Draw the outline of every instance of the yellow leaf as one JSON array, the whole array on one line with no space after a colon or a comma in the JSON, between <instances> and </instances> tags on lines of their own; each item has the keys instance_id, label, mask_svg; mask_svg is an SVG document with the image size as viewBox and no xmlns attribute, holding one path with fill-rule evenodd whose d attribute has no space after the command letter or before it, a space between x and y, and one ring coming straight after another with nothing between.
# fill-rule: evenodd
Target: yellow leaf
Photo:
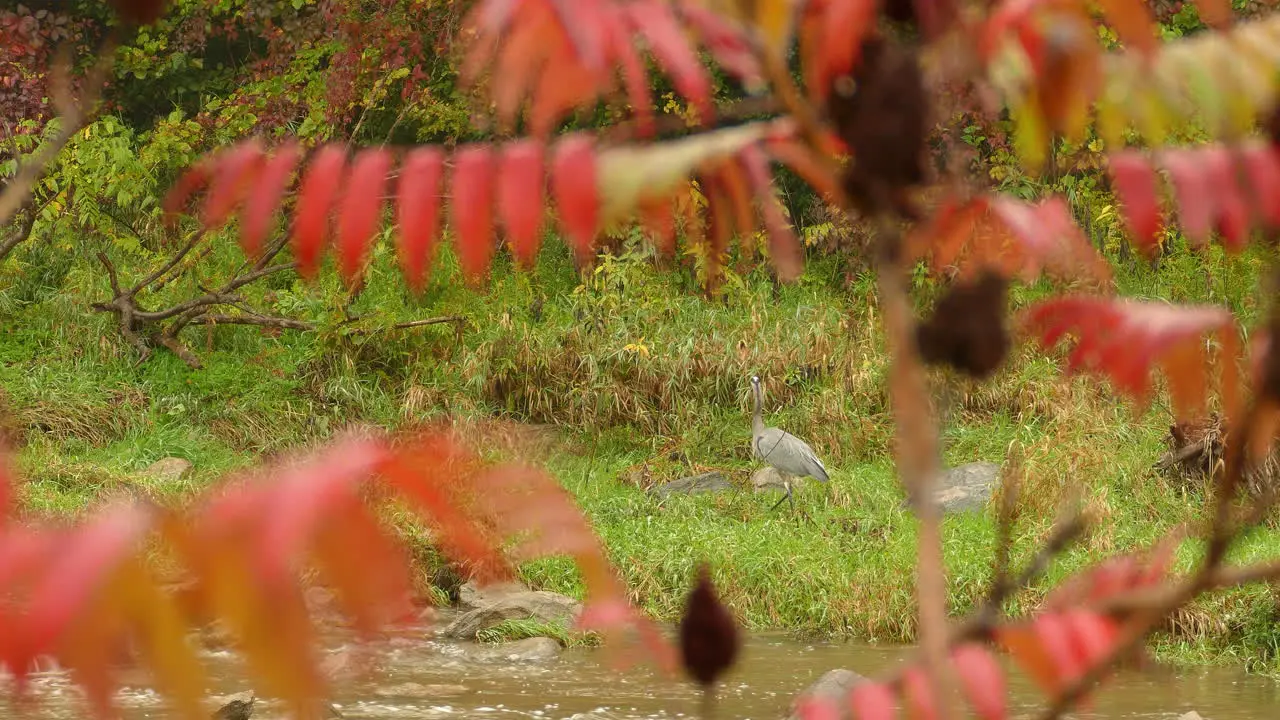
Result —
<instances>
[{"instance_id":1,"label":"yellow leaf","mask_svg":"<svg viewBox=\"0 0 1280 720\"><path fill-rule=\"evenodd\" d=\"M1011 115L1015 124L1014 145L1025 169L1031 174L1039 174L1043 168L1046 160L1049 138L1044 119L1037 111L1039 104L1036 100L1036 94L1034 89L1023 102L1016 102L1011 105Z\"/></svg>"},{"instance_id":2,"label":"yellow leaf","mask_svg":"<svg viewBox=\"0 0 1280 720\"><path fill-rule=\"evenodd\" d=\"M180 717L201 718L207 716L202 701L205 690L205 678L202 666L187 640L186 625L172 598L159 590L152 578L140 564L131 561L123 567L114 580L110 592L120 597L130 616L131 624L138 630L141 650L146 655L155 678L165 695L173 701Z\"/></svg>"}]
</instances>

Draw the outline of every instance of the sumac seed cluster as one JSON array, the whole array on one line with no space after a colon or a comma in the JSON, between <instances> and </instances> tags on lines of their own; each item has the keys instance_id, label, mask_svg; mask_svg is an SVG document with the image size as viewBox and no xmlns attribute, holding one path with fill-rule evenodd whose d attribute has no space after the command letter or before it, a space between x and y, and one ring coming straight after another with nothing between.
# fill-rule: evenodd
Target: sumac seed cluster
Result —
<instances>
[{"instance_id":1,"label":"sumac seed cluster","mask_svg":"<svg viewBox=\"0 0 1280 720\"><path fill-rule=\"evenodd\" d=\"M1005 313L1007 301L1007 280L996 272L984 271L974 279L955 282L938 302L931 316L916 328L916 342L922 358L927 364L948 366L977 379L989 377L1002 363L1009 349L1010 341L1005 324Z\"/></svg>"}]
</instances>

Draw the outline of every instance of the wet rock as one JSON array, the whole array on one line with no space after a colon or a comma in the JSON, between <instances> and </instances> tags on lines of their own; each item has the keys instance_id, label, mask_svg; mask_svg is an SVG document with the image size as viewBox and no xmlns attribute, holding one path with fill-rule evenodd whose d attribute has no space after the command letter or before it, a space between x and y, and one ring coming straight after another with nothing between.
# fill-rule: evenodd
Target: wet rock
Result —
<instances>
[{"instance_id":1,"label":"wet rock","mask_svg":"<svg viewBox=\"0 0 1280 720\"><path fill-rule=\"evenodd\" d=\"M851 716L847 708L846 699L851 688L856 684L867 679L857 673L846 669L837 668L827 672L798 695L793 701L788 720L798 720L799 716L796 709L801 701L811 699L822 699L834 702L840 710L842 720L850 720Z\"/></svg>"},{"instance_id":2,"label":"wet rock","mask_svg":"<svg viewBox=\"0 0 1280 720\"><path fill-rule=\"evenodd\" d=\"M468 581L460 586L458 593L458 607L468 610L477 609L518 594L531 592L529 588L518 582L494 583L482 586L473 581Z\"/></svg>"},{"instance_id":3,"label":"wet rock","mask_svg":"<svg viewBox=\"0 0 1280 720\"><path fill-rule=\"evenodd\" d=\"M713 471L693 476L686 477L655 487L651 491L662 497L666 497L672 494L689 494L712 493L729 491L734 489L722 472Z\"/></svg>"},{"instance_id":4,"label":"wet rock","mask_svg":"<svg viewBox=\"0 0 1280 720\"><path fill-rule=\"evenodd\" d=\"M549 591L529 591L512 595L461 615L442 631L443 637L474 640L477 633L507 620L535 619L541 622L567 624L573 621L582 609L581 604L571 598Z\"/></svg>"},{"instance_id":5,"label":"wet rock","mask_svg":"<svg viewBox=\"0 0 1280 720\"><path fill-rule=\"evenodd\" d=\"M542 662L558 658L563 649L557 640L546 637L534 637L497 645L473 645L465 647L465 657L469 660L477 662Z\"/></svg>"},{"instance_id":6,"label":"wet rock","mask_svg":"<svg viewBox=\"0 0 1280 720\"><path fill-rule=\"evenodd\" d=\"M256 698L250 691L234 697L219 708L212 716L213 720L249 720L253 713Z\"/></svg>"},{"instance_id":7,"label":"wet rock","mask_svg":"<svg viewBox=\"0 0 1280 720\"><path fill-rule=\"evenodd\" d=\"M160 482L172 482L181 479L193 466L189 460L177 457L167 457L153 463L143 471L143 475Z\"/></svg>"},{"instance_id":8,"label":"wet rock","mask_svg":"<svg viewBox=\"0 0 1280 720\"><path fill-rule=\"evenodd\" d=\"M467 686L451 684L424 684L412 682L407 682L394 685L379 687L374 691L376 695L387 697L420 698L437 698L461 695L468 691Z\"/></svg>"},{"instance_id":9,"label":"wet rock","mask_svg":"<svg viewBox=\"0 0 1280 720\"><path fill-rule=\"evenodd\" d=\"M990 499L994 490L1000 483L1000 466L990 462L973 462L948 469L939 480L939 487L935 497L940 504L944 513L955 513L982 510Z\"/></svg>"},{"instance_id":10,"label":"wet rock","mask_svg":"<svg viewBox=\"0 0 1280 720\"><path fill-rule=\"evenodd\" d=\"M1190 711L1178 717L1178 720L1206 720L1198 712L1194 711Z\"/></svg>"}]
</instances>

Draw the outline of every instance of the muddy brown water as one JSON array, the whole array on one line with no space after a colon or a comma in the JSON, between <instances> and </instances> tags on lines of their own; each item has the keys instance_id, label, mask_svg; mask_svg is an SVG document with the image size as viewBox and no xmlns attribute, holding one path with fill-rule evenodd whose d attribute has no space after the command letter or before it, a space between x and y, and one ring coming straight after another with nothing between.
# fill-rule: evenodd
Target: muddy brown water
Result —
<instances>
[{"instance_id":1,"label":"muddy brown water","mask_svg":"<svg viewBox=\"0 0 1280 720\"><path fill-rule=\"evenodd\" d=\"M332 702L348 719L621 720L697 718L699 695L687 684L662 680L645 667L622 672L610 665L607 650L571 649L554 661L481 663L469 658L462 645L401 633L378 645L371 668L362 676L342 681ZM1072 716L1081 720L1175 720L1192 709L1208 720L1249 720L1280 717L1280 682L1228 668L1160 668L1122 675L1096 696L1092 710ZM910 656L910 649L835 642L800 642L782 634L760 633L747 638L739 663L720 690L720 717L747 720L781 720L795 694L831 668L843 667L872 676L892 670ZM23 716L37 720L68 720L88 717L66 677L57 672L38 675L32 686L39 703ZM229 653L212 653L205 657L212 676L213 704L248 687L239 662ZM124 720L170 717L160 698L141 684L128 686L119 695ZM1010 676L1010 706L1014 718L1033 718L1041 705L1036 689L1015 673ZM269 720L287 717L277 704L259 702L254 717ZM347 650L337 647L329 651L329 663L342 656ZM19 717L0 700L0 717Z\"/></svg>"}]
</instances>

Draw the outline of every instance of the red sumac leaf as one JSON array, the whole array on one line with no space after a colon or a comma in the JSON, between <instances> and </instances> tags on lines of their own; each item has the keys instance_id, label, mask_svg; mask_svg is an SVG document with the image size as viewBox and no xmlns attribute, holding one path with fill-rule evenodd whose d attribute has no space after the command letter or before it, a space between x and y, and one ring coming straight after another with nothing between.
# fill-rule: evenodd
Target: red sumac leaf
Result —
<instances>
[{"instance_id":1,"label":"red sumac leaf","mask_svg":"<svg viewBox=\"0 0 1280 720\"><path fill-rule=\"evenodd\" d=\"M996 631L997 642L1014 660L1023 671L1044 691L1048 693L1056 692L1060 685L1059 668L1053 657L1046 652L1038 631L1032 623L1006 624Z\"/></svg>"},{"instance_id":2,"label":"red sumac leaf","mask_svg":"<svg viewBox=\"0 0 1280 720\"><path fill-rule=\"evenodd\" d=\"M545 183L544 146L540 141L529 139L510 144L503 151L497 179L497 199L498 211L517 261L525 268L532 268L540 246L545 202Z\"/></svg>"},{"instance_id":3,"label":"red sumac leaf","mask_svg":"<svg viewBox=\"0 0 1280 720\"><path fill-rule=\"evenodd\" d=\"M579 264L587 262L594 250L600 222L600 202L596 166L596 157L593 141L585 135L573 135L563 139L554 147L550 173L551 190L559 211L560 223L577 256Z\"/></svg>"},{"instance_id":4,"label":"red sumac leaf","mask_svg":"<svg viewBox=\"0 0 1280 720\"><path fill-rule=\"evenodd\" d=\"M233 209L244 199L259 171L264 157L264 152L260 142L255 137L231 148L223 154L217 164L205 202L202 223L205 227L216 228L225 223Z\"/></svg>"},{"instance_id":5,"label":"red sumac leaf","mask_svg":"<svg viewBox=\"0 0 1280 720\"><path fill-rule=\"evenodd\" d=\"M1072 651L1083 669L1087 669L1098 662L1109 653L1119 634L1119 629L1113 621L1099 614L1076 609L1065 612L1061 616Z\"/></svg>"},{"instance_id":6,"label":"red sumac leaf","mask_svg":"<svg viewBox=\"0 0 1280 720\"><path fill-rule=\"evenodd\" d=\"M1201 165L1194 151L1178 149L1164 152L1161 156L1161 163L1170 174L1176 194L1179 220L1183 230L1189 239L1201 244L1205 243L1212 228L1217 210L1215 202L1216 190L1211 184L1209 175Z\"/></svg>"},{"instance_id":7,"label":"red sumac leaf","mask_svg":"<svg viewBox=\"0 0 1280 720\"><path fill-rule=\"evenodd\" d=\"M679 0L680 14L687 23L701 38L703 43L721 67L749 87L761 86L765 81L757 57L746 39L720 15L701 4L701 0Z\"/></svg>"},{"instance_id":8,"label":"red sumac leaf","mask_svg":"<svg viewBox=\"0 0 1280 720\"><path fill-rule=\"evenodd\" d=\"M247 256L254 258L258 256L268 232L270 222L301 156L301 149L296 140L290 140L277 149L263 165L261 176L241 208L241 228L240 239L242 248Z\"/></svg>"},{"instance_id":9,"label":"red sumac leaf","mask_svg":"<svg viewBox=\"0 0 1280 720\"><path fill-rule=\"evenodd\" d=\"M493 221L494 173L493 153L489 145L475 144L462 147L455 153L452 186L451 216L463 273L468 282L478 283L487 275L494 250L494 225Z\"/></svg>"},{"instance_id":10,"label":"red sumac leaf","mask_svg":"<svg viewBox=\"0 0 1280 720\"><path fill-rule=\"evenodd\" d=\"M421 292L432 261L439 232L441 202L440 197L441 182L444 172L444 152L437 147L425 146L412 150L402 165L398 182L397 213L400 232L398 256L402 271L410 288L416 293Z\"/></svg>"},{"instance_id":11,"label":"red sumac leaf","mask_svg":"<svg viewBox=\"0 0 1280 720\"><path fill-rule=\"evenodd\" d=\"M821 697L806 697L798 701L795 709L796 713L801 720L840 720L842 714L836 703L832 699Z\"/></svg>"},{"instance_id":12,"label":"red sumac leaf","mask_svg":"<svg viewBox=\"0 0 1280 720\"><path fill-rule=\"evenodd\" d=\"M974 643L969 643L958 647L952 651L951 659L961 683L962 690L978 717L984 720L1006 720L1008 713L1006 695L1007 691L1004 674L995 659L985 647Z\"/></svg>"},{"instance_id":13,"label":"red sumac leaf","mask_svg":"<svg viewBox=\"0 0 1280 720\"><path fill-rule=\"evenodd\" d=\"M1150 371L1157 362L1162 365L1169 382L1175 410L1181 418L1188 417L1203 404L1207 390L1208 372L1201 336L1208 332L1217 332L1227 357L1235 357L1236 332L1230 311L1218 307L1175 306L1157 302L1144 302L1084 296L1069 296L1047 300L1031 307L1024 317L1025 327L1037 336L1043 348L1050 348L1067 332L1078 340L1068 359L1068 372L1085 371L1105 375L1120 390L1144 404L1150 395Z\"/></svg>"},{"instance_id":14,"label":"red sumac leaf","mask_svg":"<svg viewBox=\"0 0 1280 720\"><path fill-rule=\"evenodd\" d=\"M890 689L882 684L868 681L864 681L854 685L849 694L849 704L855 720L892 720L896 715L896 707L894 695Z\"/></svg>"},{"instance_id":15,"label":"red sumac leaf","mask_svg":"<svg viewBox=\"0 0 1280 720\"><path fill-rule=\"evenodd\" d=\"M347 287L354 287L360 280L370 241L377 230L383 205L383 197L387 175L392 163L392 157L385 148L370 148L359 153L353 163L346 185L346 192L337 222L338 232L339 268Z\"/></svg>"},{"instance_id":16,"label":"red sumac leaf","mask_svg":"<svg viewBox=\"0 0 1280 720\"><path fill-rule=\"evenodd\" d=\"M626 22L625 11L621 5L612 4L603 9L608 32L610 37L609 44L617 61L631 110L635 118L637 136L642 138L651 137L656 131L649 79L644 63L634 47Z\"/></svg>"},{"instance_id":17,"label":"red sumac leaf","mask_svg":"<svg viewBox=\"0 0 1280 720\"><path fill-rule=\"evenodd\" d=\"M1133 150L1112 154L1109 162L1115 192L1126 212L1127 225L1143 251L1149 252L1158 245L1157 235L1161 225L1158 182L1153 168L1142 155Z\"/></svg>"},{"instance_id":18,"label":"red sumac leaf","mask_svg":"<svg viewBox=\"0 0 1280 720\"><path fill-rule=\"evenodd\" d=\"M684 35L682 28L672 12L671 6L664 0L637 0L626 5L631 27L643 36L653 54L670 77L678 92L697 108L700 123L705 124L713 121L715 112L712 97L712 84L708 74Z\"/></svg>"},{"instance_id":19,"label":"red sumac leaf","mask_svg":"<svg viewBox=\"0 0 1280 720\"><path fill-rule=\"evenodd\" d=\"M331 210L339 187L343 180L348 153L344 146L334 143L322 147L308 166L301 181L296 205L294 226L291 238L292 251L298 263L300 276L309 279L314 278L324 251Z\"/></svg>"},{"instance_id":20,"label":"red sumac leaf","mask_svg":"<svg viewBox=\"0 0 1280 720\"><path fill-rule=\"evenodd\" d=\"M769 170L768 158L758 146L749 146L740 153L747 175L758 199L769 236L770 256L777 270L778 278L785 282L795 280L803 272L803 250L790 224L783 214L780 203L775 194Z\"/></svg>"},{"instance_id":21,"label":"red sumac leaf","mask_svg":"<svg viewBox=\"0 0 1280 720\"><path fill-rule=\"evenodd\" d=\"M1241 158L1251 191L1252 206L1259 217L1258 220L1270 227L1280 227L1280 151L1268 144L1260 144L1242 151Z\"/></svg>"},{"instance_id":22,"label":"red sumac leaf","mask_svg":"<svg viewBox=\"0 0 1280 720\"><path fill-rule=\"evenodd\" d=\"M176 216L196 192L207 186L212 177L214 164L217 156L205 158L184 172L168 191L162 203L162 208L167 224L171 224L176 220Z\"/></svg>"},{"instance_id":23,"label":"red sumac leaf","mask_svg":"<svg viewBox=\"0 0 1280 720\"><path fill-rule=\"evenodd\" d=\"M1054 671L1053 685L1049 690L1056 692L1062 687L1075 682L1084 673L1085 665L1073 649L1069 628L1061 615L1051 613L1042 615L1031 622L1035 636L1041 645L1041 649Z\"/></svg>"},{"instance_id":24,"label":"red sumac leaf","mask_svg":"<svg viewBox=\"0 0 1280 720\"><path fill-rule=\"evenodd\" d=\"M919 667L912 667L903 674L903 683L904 697L909 719L914 720L935 720L939 717L936 698L929 680L923 668Z\"/></svg>"},{"instance_id":25,"label":"red sumac leaf","mask_svg":"<svg viewBox=\"0 0 1280 720\"><path fill-rule=\"evenodd\" d=\"M1240 252L1245 245L1250 227L1250 208L1246 205L1239 185L1235 153L1224 148L1220 149L1215 148L1204 154L1204 169L1217 204L1217 211L1215 221L1225 240L1224 245L1229 251Z\"/></svg>"}]
</instances>

